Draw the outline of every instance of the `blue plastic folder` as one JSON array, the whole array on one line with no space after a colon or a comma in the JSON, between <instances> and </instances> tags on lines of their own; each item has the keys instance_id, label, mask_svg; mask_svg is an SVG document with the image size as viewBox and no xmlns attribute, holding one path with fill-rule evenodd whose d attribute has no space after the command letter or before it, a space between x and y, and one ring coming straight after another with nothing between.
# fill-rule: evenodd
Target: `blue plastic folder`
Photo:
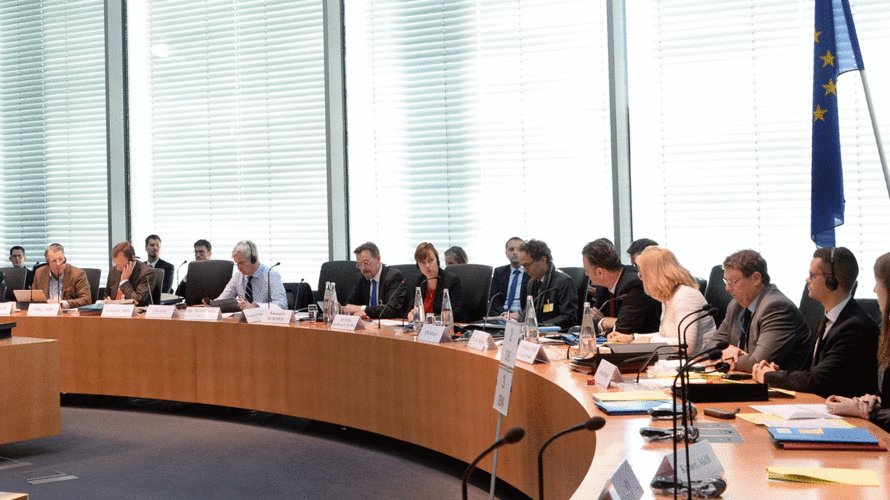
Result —
<instances>
[{"instance_id":1,"label":"blue plastic folder","mask_svg":"<svg viewBox=\"0 0 890 500\"><path fill-rule=\"evenodd\" d=\"M787 449L836 449L879 450L885 449L879 442L877 438L864 428L793 428L769 427L768 430L773 440L781 447Z\"/></svg>"},{"instance_id":2,"label":"blue plastic folder","mask_svg":"<svg viewBox=\"0 0 890 500\"><path fill-rule=\"evenodd\" d=\"M604 402L595 400L595 405L602 411L608 415L642 415L647 414L649 409L655 407L662 405L665 401L640 400L636 401L608 401Z\"/></svg>"}]
</instances>

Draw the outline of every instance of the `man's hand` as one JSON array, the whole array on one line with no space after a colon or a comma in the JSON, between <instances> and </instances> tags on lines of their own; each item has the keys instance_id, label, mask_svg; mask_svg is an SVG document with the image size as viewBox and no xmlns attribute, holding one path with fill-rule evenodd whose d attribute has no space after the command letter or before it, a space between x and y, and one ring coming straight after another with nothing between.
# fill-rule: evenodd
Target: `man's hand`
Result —
<instances>
[{"instance_id":1,"label":"man's hand","mask_svg":"<svg viewBox=\"0 0 890 500\"><path fill-rule=\"evenodd\" d=\"M731 371L736 369L739 357L748 353L742 350L735 346L731 345L722 351L722 361L729 364Z\"/></svg>"},{"instance_id":2,"label":"man's hand","mask_svg":"<svg viewBox=\"0 0 890 500\"><path fill-rule=\"evenodd\" d=\"M595 307L591 307L590 310L591 315L593 319L593 321L599 321L606 317L605 316L599 309Z\"/></svg>"},{"instance_id":3,"label":"man's hand","mask_svg":"<svg viewBox=\"0 0 890 500\"><path fill-rule=\"evenodd\" d=\"M634 334L626 334L614 332L608 334L607 339L609 342L622 343L630 343L634 341Z\"/></svg>"},{"instance_id":4,"label":"man's hand","mask_svg":"<svg viewBox=\"0 0 890 500\"><path fill-rule=\"evenodd\" d=\"M753 367L752 371L752 375L755 381L759 383L764 383L764 374L775 371L779 371L779 366L774 363L769 362L765 360L762 360Z\"/></svg>"},{"instance_id":5,"label":"man's hand","mask_svg":"<svg viewBox=\"0 0 890 500\"><path fill-rule=\"evenodd\" d=\"M134 266L135 266L135 261L131 260L127 264L124 268L121 273L121 281L125 280L129 280L132 275Z\"/></svg>"}]
</instances>

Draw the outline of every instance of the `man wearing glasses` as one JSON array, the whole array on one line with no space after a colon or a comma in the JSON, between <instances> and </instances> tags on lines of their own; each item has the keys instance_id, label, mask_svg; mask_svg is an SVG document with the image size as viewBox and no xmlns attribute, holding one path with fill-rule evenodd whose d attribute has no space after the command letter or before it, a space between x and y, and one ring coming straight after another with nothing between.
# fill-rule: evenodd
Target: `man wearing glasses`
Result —
<instances>
[{"instance_id":1,"label":"man wearing glasses","mask_svg":"<svg viewBox=\"0 0 890 500\"><path fill-rule=\"evenodd\" d=\"M529 277L528 287L530 295L535 302L535 314L539 325L546 326L557 326L564 331L578 323L578 291L571 278L565 273L556 268L552 261L551 251L545 242L538 240L532 239L519 246L519 261ZM523 308L527 307L527 298L523 302Z\"/></svg>"},{"instance_id":2,"label":"man wearing glasses","mask_svg":"<svg viewBox=\"0 0 890 500\"><path fill-rule=\"evenodd\" d=\"M710 337L705 339L707 347L713 347L719 340L727 341L730 345L723 353L723 361L729 364L732 370L751 372L754 365L763 360L771 361L791 370L800 369L812 348L813 342L804 318L797 306L772 284L767 269L767 264L761 255L753 250L741 250L727 257L723 264L725 288L734 297L728 306L726 315L719 327Z\"/></svg>"},{"instance_id":3,"label":"man wearing glasses","mask_svg":"<svg viewBox=\"0 0 890 500\"><path fill-rule=\"evenodd\" d=\"M357 247L354 251L357 261L357 265L363 276L347 300L346 309L348 313L360 316L364 319L377 318L394 318L399 316L406 292L406 288L402 273L397 269L382 264L378 247L373 242L367 242Z\"/></svg>"},{"instance_id":4,"label":"man wearing glasses","mask_svg":"<svg viewBox=\"0 0 890 500\"><path fill-rule=\"evenodd\" d=\"M212 254L212 245L207 239L199 239L194 244L194 249L195 261L207 261L211 260ZM188 276L187 273L178 286L175 292L176 296L184 297L186 292L186 286Z\"/></svg>"},{"instance_id":5,"label":"man wearing glasses","mask_svg":"<svg viewBox=\"0 0 890 500\"><path fill-rule=\"evenodd\" d=\"M91 290L86 275L84 271L67 263L64 247L60 244L52 243L45 252L45 257L48 265L40 268L36 271L32 289L37 290L43 290L50 303L59 302L63 309L76 308L92 303Z\"/></svg>"}]
</instances>

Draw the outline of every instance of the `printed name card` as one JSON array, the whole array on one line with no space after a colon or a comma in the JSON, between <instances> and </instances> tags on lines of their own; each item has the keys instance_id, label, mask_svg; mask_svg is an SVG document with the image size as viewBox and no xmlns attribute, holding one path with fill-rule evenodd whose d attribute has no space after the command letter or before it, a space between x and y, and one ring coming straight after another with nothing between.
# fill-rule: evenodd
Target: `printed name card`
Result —
<instances>
[{"instance_id":1,"label":"printed name card","mask_svg":"<svg viewBox=\"0 0 890 500\"><path fill-rule=\"evenodd\" d=\"M474 330L472 335L468 342L468 347L474 349L482 351L490 349L496 349L497 347L494 340L490 334L486 332L478 330Z\"/></svg>"},{"instance_id":2,"label":"printed name card","mask_svg":"<svg viewBox=\"0 0 890 500\"><path fill-rule=\"evenodd\" d=\"M264 310L259 308L248 308L241 311L242 313L241 317L238 321L245 321L248 323L253 324L262 322L264 314Z\"/></svg>"},{"instance_id":3,"label":"printed name card","mask_svg":"<svg viewBox=\"0 0 890 500\"><path fill-rule=\"evenodd\" d=\"M204 307L196 306L186 308L186 313L184 317L185 320L202 321L216 321L221 319L221 312L219 307Z\"/></svg>"},{"instance_id":4,"label":"printed name card","mask_svg":"<svg viewBox=\"0 0 890 500\"><path fill-rule=\"evenodd\" d=\"M597 500L638 500L643 497L644 491L638 479L627 460L624 460L606 484Z\"/></svg>"},{"instance_id":5,"label":"printed name card","mask_svg":"<svg viewBox=\"0 0 890 500\"><path fill-rule=\"evenodd\" d=\"M500 363L513 369L515 364L521 333L521 325L515 321L509 319L505 327L505 333L500 354Z\"/></svg>"},{"instance_id":6,"label":"printed name card","mask_svg":"<svg viewBox=\"0 0 890 500\"><path fill-rule=\"evenodd\" d=\"M717 477L725 472L709 441L700 441L688 447L689 453L690 473L692 481L699 481L710 478ZM668 453L664 459L655 475L664 477L673 476L674 467L673 460L673 453ZM678 477L685 478L687 473L685 453L679 453Z\"/></svg>"},{"instance_id":7,"label":"printed name card","mask_svg":"<svg viewBox=\"0 0 890 500\"><path fill-rule=\"evenodd\" d=\"M542 362L549 362L549 360L541 345L531 342L525 341L521 341L516 352L516 360L532 364L539 361Z\"/></svg>"},{"instance_id":8,"label":"printed name card","mask_svg":"<svg viewBox=\"0 0 890 500\"><path fill-rule=\"evenodd\" d=\"M337 314L334 318L330 328L332 330L350 333L355 331L364 329L364 325L360 320L359 316L344 314Z\"/></svg>"},{"instance_id":9,"label":"printed name card","mask_svg":"<svg viewBox=\"0 0 890 500\"><path fill-rule=\"evenodd\" d=\"M295 322L294 314L292 310L280 309L263 309L262 323L288 325Z\"/></svg>"},{"instance_id":10,"label":"printed name card","mask_svg":"<svg viewBox=\"0 0 890 500\"><path fill-rule=\"evenodd\" d=\"M171 319L179 316L175 306L169 305L150 305L146 311L145 318L150 319Z\"/></svg>"},{"instance_id":11,"label":"printed name card","mask_svg":"<svg viewBox=\"0 0 890 500\"><path fill-rule=\"evenodd\" d=\"M15 308L16 302L5 302L0 304L0 315L8 316L15 312Z\"/></svg>"},{"instance_id":12,"label":"printed name card","mask_svg":"<svg viewBox=\"0 0 890 500\"><path fill-rule=\"evenodd\" d=\"M504 366L499 366L495 397L493 408L501 414L506 417L508 412L510 396L512 390L513 372L512 370Z\"/></svg>"},{"instance_id":13,"label":"printed name card","mask_svg":"<svg viewBox=\"0 0 890 500\"><path fill-rule=\"evenodd\" d=\"M623 382L623 379L617 366L604 359L600 361L594 377L596 385L599 385L605 388L609 388L611 381L619 382Z\"/></svg>"},{"instance_id":14,"label":"printed name card","mask_svg":"<svg viewBox=\"0 0 890 500\"><path fill-rule=\"evenodd\" d=\"M450 333L446 331L447 327L445 326L439 326L431 324L424 324L419 335L417 336L418 341L429 343L436 343L434 344L452 342Z\"/></svg>"},{"instance_id":15,"label":"printed name card","mask_svg":"<svg viewBox=\"0 0 890 500\"><path fill-rule=\"evenodd\" d=\"M58 316L60 309L60 304L56 303L52 304L44 303L45 304L35 303L30 303L27 316L46 317Z\"/></svg>"},{"instance_id":16,"label":"printed name card","mask_svg":"<svg viewBox=\"0 0 890 500\"><path fill-rule=\"evenodd\" d=\"M105 304L102 310L101 317L106 318L131 318L135 313L135 305L109 304Z\"/></svg>"}]
</instances>

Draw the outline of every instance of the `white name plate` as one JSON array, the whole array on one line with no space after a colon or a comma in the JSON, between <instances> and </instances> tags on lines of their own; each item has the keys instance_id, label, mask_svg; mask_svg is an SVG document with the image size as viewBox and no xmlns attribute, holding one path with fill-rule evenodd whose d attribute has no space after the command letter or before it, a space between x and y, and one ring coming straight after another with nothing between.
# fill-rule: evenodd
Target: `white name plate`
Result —
<instances>
[{"instance_id":1,"label":"white name plate","mask_svg":"<svg viewBox=\"0 0 890 500\"><path fill-rule=\"evenodd\" d=\"M135 305L105 304L100 317L107 318L129 318L135 315Z\"/></svg>"},{"instance_id":2,"label":"white name plate","mask_svg":"<svg viewBox=\"0 0 890 500\"><path fill-rule=\"evenodd\" d=\"M262 323L287 325L295 323L295 318L292 310L274 309L263 309Z\"/></svg>"},{"instance_id":3,"label":"white name plate","mask_svg":"<svg viewBox=\"0 0 890 500\"><path fill-rule=\"evenodd\" d=\"M708 441L700 441L688 447L691 479L697 481L718 476L725 472L716 454ZM673 476L674 465L673 462L673 453L669 453L664 458L655 476ZM686 458L685 453L678 454L679 463L677 471L679 477L685 478L687 473L686 466Z\"/></svg>"},{"instance_id":4,"label":"white name plate","mask_svg":"<svg viewBox=\"0 0 890 500\"><path fill-rule=\"evenodd\" d=\"M516 321L508 320L505 329L505 334L500 353L500 363L513 369L515 365L518 348L520 342L521 326Z\"/></svg>"},{"instance_id":5,"label":"white name plate","mask_svg":"<svg viewBox=\"0 0 890 500\"><path fill-rule=\"evenodd\" d=\"M643 497L644 491L636 475L633 471L627 460L624 460L606 484L599 498L601 500L608 498L615 500L639 500ZM613 491L615 495L610 495Z\"/></svg>"},{"instance_id":6,"label":"white name plate","mask_svg":"<svg viewBox=\"0 0 890 500\"><path fill-rule=\"evenodd\" d=\"M490 334L486 332L475 329L472 335L468 342L468 347L477 350L483 351L497 348L495 342Z\"/></svg>"},{"instance_id":7,"label":"white name plate","mask_svg":"<svg viewBox=\"0 0 890 500\"><path fill-rule=\"evenodd\" d=\"M504 366L499 366L497 383L493 408L506 418L508 411L510 396L512 388L513 374L512 370Z\"/></svg>"},{"instance_id":8,"label":"white name plate","mask_svg":"<svg viewBox=\"0 0 890 500\"><path fill-rule=\"evenodd\" d=\"M539 361L542 362L550 362L545 352L540 344L538 344L526 341L521 341L516 354L516 360L532 364Z\"/></svg>"},{"instance_id":9,"label":"white name plate","mask_svg":"<svg viewBox=\"0 0 890 500\"><path fill-rule=\"evenodd\" d=\"M149 305L144 317L150 319L172 319L180 316L175 307L171 305Z\"/></svg>"},{"instance_id":10,"label":"white name plate","mask_svg":"<svg viewBox=\"0 0 890 500\"><path fill-rule=\"evenodd\" d=\"M611 381L622 382L623 379L617 366L603 359L600 362L594 377L595 383L605 388L609 388Z\"/></svg>"},{"instance_id":11,"label":"white name plate","mask_svg":"<svg viewBox=\"0 0 890 500\"><path fill-rule=\"evenodd\" d=\"M418 337L418 341L422 342L438 344L452 342L451 336L446 331L446 326L439 326L431 324L424 324Z\"/></svg>"},{"instance_id":12,"label":"white name plate","mask_svg":"<svg viewBox=\"0 0 890 500\"><path fill-rule=\"evenodd\" d=\"M248 323L253 324L262 322L264 314L264 310L260 308L249 308L241 310L242 313L240 321L245 321Z\"/></svg>"},{"instance_id":13,"label":"white name plate","mask_svg":"<svg viewBox=\"0 0 890 500\"><path fill-rule=\"evenodd\" d=\"M5 302L0 304L0 315L8 316L15 312L15 308L16 304L15 302Z\"/></svg>"},{"instance_id":14,"label":"white name plate","mask_svg":"<svg viewBox=\"0 0 890 500\"><path fill-rule=\"evenodd\" d=\"M28 316L45 317L58 316L60 309L60 304L56 303L52 304L45 304L31 303L28 309Z\"/></svg>"},{"instance_id":15,"label":"white name plate","mask_svg":"<svg viewBox=\"0 0 890 500\"><path fill-rule=\"evenodd\" d=\"M359 330L364 330L364 324L359 316L344 314L339 314L334 317L331 326L331 330L350 333Z\"/></svg>"},{"instance_id":16,"label":"white name plate","mask_svg":"<svg viewBox=\"0 0 890 500\"><path fill-rule=\"evenodd\" d=\"M203 321L218 321L221 317L220 307L204 307L197 306L193 307L187 307L184 320Z\"/></svg>"}]
</instances>

